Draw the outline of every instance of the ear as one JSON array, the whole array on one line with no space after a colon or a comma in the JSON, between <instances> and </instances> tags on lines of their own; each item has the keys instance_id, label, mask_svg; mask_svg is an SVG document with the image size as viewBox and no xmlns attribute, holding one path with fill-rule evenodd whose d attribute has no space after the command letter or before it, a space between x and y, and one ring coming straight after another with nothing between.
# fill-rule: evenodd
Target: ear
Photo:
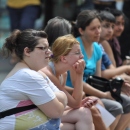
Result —
<instances>
[{"instance_id":1,"label":"ear","mask_svg":"<svg viewBox=\"0 0 130 130\"><path fill-rule=\"evenodd\" d=\"M61 62L66 63L67 62L66 57L67 56L60 56L60 60Z\"/></svg>"},{"instance_id":2,"label":"ear","mask_svg":"<svg viewBox=\"0 0 130 130\"><path fill-rule=\"evenodd\" d=\"M83 28L79 28L78 30L81 35L83 35L83 31L84 32L82 29Z\"/></svg>"},{"instance_id":3,"label":"ear","mask_svg":"<svg viewBox=\"0 0 130 130\"><path fill-rule=\"evenodd\" d=\"M27 47L25 47L24 50L24 55L29 56L30 56L30 49Z\"/></svg>"}]
</instances>

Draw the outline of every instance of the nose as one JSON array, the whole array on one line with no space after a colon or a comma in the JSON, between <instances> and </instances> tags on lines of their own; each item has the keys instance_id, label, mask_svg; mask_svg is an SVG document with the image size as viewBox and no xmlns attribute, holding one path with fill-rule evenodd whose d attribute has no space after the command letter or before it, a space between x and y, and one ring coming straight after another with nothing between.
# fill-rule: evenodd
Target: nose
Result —
<instances>
[{"instance_id":1,"label":"nose","mask_svg":"<svg viewBox=\"0 0 130 130\"><path fill-rule=\"evenodd\" d=\"M84 57L84 56L81 52L80 59L83 59Z\"/></svg>"},{"instance_id":2,"label":"nose","mask_svg":"<svg viewBox=\"0 0 130 130\"><path fill-rule=\"evenodd\" d=\"M123 24L122 26L121 24L119 27L120 30L123 30L124 28Z\"/></svg>"},{"instance_id":3,"label":"nose","mask_svg":"<svg viewBox=\"0 0 130 130\"><path fill-rule=\"evenodd\" d=\"M113 28L111 27L109 28L109 32L113 33L111 32L113 32Z\"/></svg>"},{"instance_id":4,"label":"nose","mask_svg":"<svg viewBox=\"0 0 130 130\"><path fill-rule=\"evenodd\" d=\"M100 34L101 32L101 28L97 28L96 31L97 34Z\"/></svg>"},{"instance_id":5,"label":"nose","mask_svg":"<svg viewBox=\"0 0 130 130\"><path fill-rule=\"evenodd\" d=\"M45 52L47 54L52 54L52 52L49 47Z\"/></svg>"}]
</instances>

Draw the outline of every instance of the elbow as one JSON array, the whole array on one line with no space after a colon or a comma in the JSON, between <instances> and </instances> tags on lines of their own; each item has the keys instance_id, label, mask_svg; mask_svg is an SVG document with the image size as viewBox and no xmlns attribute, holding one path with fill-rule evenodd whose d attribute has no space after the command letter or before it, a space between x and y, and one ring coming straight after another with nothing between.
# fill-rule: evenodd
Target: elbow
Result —
<instances>
[{"instance_id":1,"label":"elbow","mask_svg":"<svg viewBox=\"0 0 130 130\"><path fill-rule=\"evenodd\" d=\"M103 72L101 77L108 79L112 78L107 74L103 74Z\"/></svg>"},{"instance_id":2,"label":"elbow","mask_svg":"<svg viewBox=\"0 0 130 130\"><path fill-rule=\"evenodd\" d=\"M72 104L73 103L67 105L70 106L72 108L77 109L81 107L81 103L76 103Z\"/></svg>"},{"instance_id":3,"label":"elbow","mask_svg":"<svg viewBox=\"0 0 130 130\"><path fill-rule=\"evenodd\" d=\"M50 115L48 115L48 117L53 118L59 118L63 115L63 111L61 112L55 112L54 114Z\"/></svg>"},{"instance_id":4,"label":"elbow","mask_svg":"<svg viewBox=\"0 0 130 130\"><path fill-rule=\"evenodd\" d=\"M56 110L54 113L54 110L52 114L51 111L47 116L47 117L52 118L59 118L63 115L64 109L60 110Z\"/></svg>"}]
</instances>

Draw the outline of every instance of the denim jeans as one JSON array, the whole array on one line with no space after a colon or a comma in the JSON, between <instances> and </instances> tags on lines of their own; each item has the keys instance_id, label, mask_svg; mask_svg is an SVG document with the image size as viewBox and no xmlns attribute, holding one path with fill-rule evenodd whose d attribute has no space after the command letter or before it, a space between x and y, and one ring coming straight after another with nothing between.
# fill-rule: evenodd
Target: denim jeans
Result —
<instances>
[{"instance_id":1,"label":"denim jeans","mask_svg":"<svg viewBox=\"0 0 130 130\"><path fill-rule=\"evenodd\" d=\"M10 19L11 31L15 30L13 29L18 29L22 30L27 29L33 29L35 24L36 19L39 18L41 10L40 6L36 6L32 5L33 6L27 6L23 8L18 9L9 7L7 7L9 14Z\"/></svg>"}]
</instances>

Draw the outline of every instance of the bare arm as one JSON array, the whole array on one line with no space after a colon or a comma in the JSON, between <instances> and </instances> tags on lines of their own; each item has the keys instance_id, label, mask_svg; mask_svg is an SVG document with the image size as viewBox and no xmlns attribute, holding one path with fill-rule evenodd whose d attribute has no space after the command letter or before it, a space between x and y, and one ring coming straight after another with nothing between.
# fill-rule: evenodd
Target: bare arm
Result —
<instances>
[{"instance_id":1,"label":"bare arm","mask_svg":"<svg viewBox=\"0 0 130 130\"><path fill-rule=\"evenodd\" d=\"M95 75L101 77L101 59L99 60L98 61L96 65L96 71Z\"/></svg>"},{"instance_id":2,"label":"bare arm","mask_svg":"<svg viewBox=\"0 0 130 130\"><path fill-rule=\"evenodd\" d=\"M72 95L67 92L65 86L63 86L61 84L55 75L47 69L44 68L40 71L43 71L50 79L55 85L57 87L62 91L65 92L66 95L68 99L68 105L73 108L77 108L80 107L80 102L77 101L78 96L77 98L76 96L76 98L72 96ZM64 81L66 81L65 79ZM64 85L64 83L62 84Z\"/></svg>"},{"instance_id":3,"label":"bare arm","mask_svg":"<svg viewBox=\"0 0 130 130\"><path fill-rule=\"evenodd\" d=\"M56 91L58 92L54 92L56 96L53 100L41 105L38 105L38 107L44 114L45 112L45 115L51 118L57 118L61 117L68 102L68 101L67 97L65 93L61 91ZM44 78L46 76L44 72L40 71L38 71Z\"/></svg>"},{"instance_id":4,"label":"bare arm","mask_svg":"<svg viewBox=\"0 0 130 130\"><path fill-rule=\"evenodd\" d=\"M97 89L96 89L90 85L84 82L83 83L83 89L86 94L94 96L101 98L113 99L111 96L110 92L103 92Z\"/></svg>"},{"instance_id":5,"label":"bare arm","mask_svg":"<svg viewBox=\"0 0 130 130\"><path fill-rule=\"evenodd\" d=\"M114 55L112 51L111 47L108 42L109 41L104 41L101 43L105 51L108 55L113 65L116 67L116 63L114 57Z\"/></svg>"},{"instance_id":6,"label":"bare arm","mask_svg":"<svg viewBox=\"0 0 130 130\"><path fill-rule=\"evenodd\" d=\"M44 114L45 112L45 115L51 118L57 118L61 117L63 113L67 103L67 98L65 94L66 93L60 92L55 92L56 98L53 99L53 100L42 105L38 105L38 107Z\"/></svg>"},{"instance_id":7,"label":"bare arm","mask_svg":"<svg viewBox=\"0 0 130 130\"><path fill-rule=\"evenodd\" d=\"M107 69L103 71L102 72L102 77L109 79L114 77L118 75L120 75L124 73L129 73L130 71L130 66L126 65L119 67L116 68L111 64L108 69Z\"/></svg>"}]
</instances>

